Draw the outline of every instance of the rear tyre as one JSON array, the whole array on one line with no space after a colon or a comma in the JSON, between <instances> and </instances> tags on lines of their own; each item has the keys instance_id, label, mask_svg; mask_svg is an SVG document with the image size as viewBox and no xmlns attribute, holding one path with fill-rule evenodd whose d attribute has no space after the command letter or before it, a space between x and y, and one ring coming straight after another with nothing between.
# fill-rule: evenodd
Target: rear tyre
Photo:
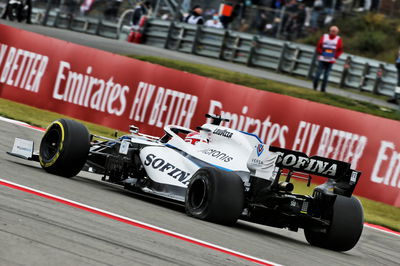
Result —
<instances>
[{"instance_id":1,"label":"rear tyre","mask_svg":"<svg viewBox=\"0 0 400 266\"><path fill-rule=\"evenodd\" d=\"M242 213L244 202L244 188L242 180L237 174L220 170L215 168L206 167L198 170L193 176L188 186L185 199L185 208L188 215L196 218L221 224L230 225L234 224Z\"/></svg>"},{"instance_id":2,"label":"rear tyre","mask_svg":"<svg viewBox=\"0 0 400 266\"><path fill-rule=\"evenodd\" d=\"M325 233L313 231L312 228L305 228L304 231L307 241L312 245L337 251L347 251L353 248L357 243L361 235L363 228L364 218L362 205L358 199L354 197L349 198L341 195L337 195L332 211L331 225L330 226Z\"/></svg>"},{"instance_id":3,"label":"rear tyre","mask_svg":"<svg viewBox=\"0 0 400 266\"><path fill-rule=\"evenodd\" d=\"M72 177L78 174L86 162L90 146L90 136L86 127L76 121L64 119L59 119L51 124L43 137L40 145L39 156L40 163L43 169L50 173L66 177Z\"/></svg>"}]
</instances>

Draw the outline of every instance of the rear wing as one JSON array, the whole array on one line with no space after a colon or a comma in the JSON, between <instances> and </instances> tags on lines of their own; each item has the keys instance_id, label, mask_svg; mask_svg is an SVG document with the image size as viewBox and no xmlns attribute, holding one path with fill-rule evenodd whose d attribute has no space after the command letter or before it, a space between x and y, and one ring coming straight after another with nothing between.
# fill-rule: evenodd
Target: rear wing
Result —
<instances>
[{"instance_id":1,"label":"rear wing","mask_svg":"<svg viewBox=\"0 0 400 266\"><path fill-rule=\"evenodd\" d=\"M261 174L265 177L257 176L261 178L268 179L274 178L276 182L280 174L283 169L324 177L329 179L329 183L333 183L333 193L349 197L351 196L356 186L361 175L361 172L351 169L351 164L346 162L340 161L318 156L308 156L304 153L273 146L267 146L263 144L259 144L255 151L248 161L248 166L251 172ZM264 175L267 173L271 173L273 171L275 172L275 176ZM256 155L258 158L259 165L254 164ZM266 151L263 156L261 150ZM272 159L274 163L270 163ZM270 168L276 168L273 170Z\"/></svg>"}]
</instances>

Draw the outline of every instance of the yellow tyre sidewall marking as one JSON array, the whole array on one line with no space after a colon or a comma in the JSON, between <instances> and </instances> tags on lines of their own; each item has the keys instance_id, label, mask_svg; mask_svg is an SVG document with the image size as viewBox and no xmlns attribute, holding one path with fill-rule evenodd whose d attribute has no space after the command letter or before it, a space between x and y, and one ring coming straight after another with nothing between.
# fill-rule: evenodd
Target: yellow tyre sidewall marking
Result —
<instances>
[{"instance_id":1,"label":"yellow tyre sidewall marking","mask_svg":"<svg viewBox=\"0 0 400 266\"><path fill-rule=\"evenodd\" d=\"M45 134L47 134L48 130L55 124L56 124L60 127L61 131L61 140L59 144L59 148L56 154L52 159L51 161L46 163L44 162L43 161L41 156L39 156L40 162L43 167L49 167L53 165L57 160L63 148L63 144L64 140L65 132L64 128L61 122L57 121L56 121L52 123L48 129L47 129Z\"/></svg>"}]
</instances>

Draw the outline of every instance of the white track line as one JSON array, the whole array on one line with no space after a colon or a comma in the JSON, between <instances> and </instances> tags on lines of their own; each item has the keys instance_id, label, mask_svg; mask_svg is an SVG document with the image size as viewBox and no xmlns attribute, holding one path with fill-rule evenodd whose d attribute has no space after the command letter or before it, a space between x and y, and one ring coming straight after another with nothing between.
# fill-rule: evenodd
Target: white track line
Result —
<instances>
[{"instance_id":1,"label":"white track line","mask_svg":"<svg viewBox=\"0 0 400 266\"><path fill-rule=\"evenodd\" d=\"M13 124L20 126L24 126L23 127L32 129L37 131L41 131L41 132L45 131L45 129L38 127L30 125L28 123L20 121L7 118L3 117L0 116L0 121L2 121Z\"/></svg>"}]
</instances>

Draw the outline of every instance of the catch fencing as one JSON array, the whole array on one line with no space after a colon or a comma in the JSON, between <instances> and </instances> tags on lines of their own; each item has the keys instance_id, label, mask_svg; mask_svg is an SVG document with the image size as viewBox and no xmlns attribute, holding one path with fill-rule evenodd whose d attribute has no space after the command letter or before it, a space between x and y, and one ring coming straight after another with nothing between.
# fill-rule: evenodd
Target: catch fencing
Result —
<instances>
[{"instance_id":1,"label":"catch fencing","mask_svg":"<svg viewBox=\"0 0 400 266\"><path fill-rule=\"evenodd\" d=\"M144 44L177 51L215 58L221 60L244 64L251 67L257 67L307 78L311 79L315 70L317 55L315 51L315 47L281 40L273 38L228 30L218 29L178 22L174 22L155 19L150 19L147 23L144 30ZM397 71L394 65L379 61L344 53L333 66L329 81L343 88L350 88L382 95L392 96L397 82Z\"/></svg>"}]
</instances>

